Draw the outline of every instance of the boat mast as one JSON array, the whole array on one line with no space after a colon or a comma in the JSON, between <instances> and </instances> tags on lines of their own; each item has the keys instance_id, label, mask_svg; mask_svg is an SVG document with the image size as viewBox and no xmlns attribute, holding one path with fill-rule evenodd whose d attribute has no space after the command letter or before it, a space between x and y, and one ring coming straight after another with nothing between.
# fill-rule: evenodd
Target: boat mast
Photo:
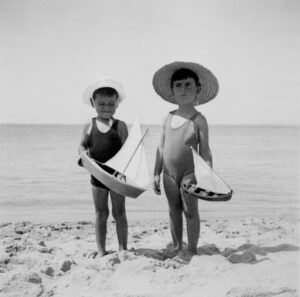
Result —
<instances>
[{"instance_id":1,"label":"boat mast","mask_svg":"<svg viewBox=\"0 0 300 297\"><path fill-rule=\"evenodd\" d=\"M129 160L126 165L123 171L119 177L119 179L123 179L121 178L123 177L125 172L133 158L137 151L137 150L141 144L143 140L148 132L148 128L147 128L144 134L141 138L138 144Z\"/></svg>"}]
</instances>

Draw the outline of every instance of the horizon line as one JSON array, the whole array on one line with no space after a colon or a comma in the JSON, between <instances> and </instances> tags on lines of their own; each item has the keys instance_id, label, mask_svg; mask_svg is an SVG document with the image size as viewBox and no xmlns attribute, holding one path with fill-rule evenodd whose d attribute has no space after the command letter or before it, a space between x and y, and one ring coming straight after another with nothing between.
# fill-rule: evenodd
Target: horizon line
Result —
<instances>
[{"instance_id":1,"label":"horizon line","mask_svg":"<svg viewBox=\"0 0 300 297\"><path fill-rule=\"evenodd\" d=\"M212 123L208 125L211 126L300 126L300 123ZM78 123L0 123L0 125L25 125L30 126L28 125L45 126L81 126L84 124ZM161 123L141 123L141 125L146 125L161 126Z\"/></svg>"}]
</instances>

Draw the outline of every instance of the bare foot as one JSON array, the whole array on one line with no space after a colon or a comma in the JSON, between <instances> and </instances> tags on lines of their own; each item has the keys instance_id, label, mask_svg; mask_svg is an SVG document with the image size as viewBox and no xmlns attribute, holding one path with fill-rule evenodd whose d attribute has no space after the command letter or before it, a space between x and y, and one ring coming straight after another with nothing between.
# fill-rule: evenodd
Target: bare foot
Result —
<instances>
[{"instance_id":1,"label":"bare foot","mask_svg":"<svg viewBox=\"0 0 300 297\"><path fill-rule=\"evenodd\" d=\"M178 251L178 252L174 258L172 259L175 261L181 264L188 264L191 260L192 258L195 254L189 251L184 252L182 251Z\"/></svg>"},{"instance_id":2,"label":"bare foot","mask_svg":"<svg viewBox=\"0 0 300 297\"><path fill-rule=\"evenodd\" d=\"M116 252L111 250L109 251L101 252L95 251L88 255L90 256L87 257L95 259L97 256L100 258L113 253Z\"/></svg>"},{"instance_id":3,"label":"bare foot","mask_svg":"<svg viewBox=\"0 0 300 297\"><path fill-rule=\"evenodd\" d=\"M180 251L181 253L181 248L177 247L173 247L175 248L173 249L169 252L169 257L174 258Z\"/></svg>"}]
</instances>

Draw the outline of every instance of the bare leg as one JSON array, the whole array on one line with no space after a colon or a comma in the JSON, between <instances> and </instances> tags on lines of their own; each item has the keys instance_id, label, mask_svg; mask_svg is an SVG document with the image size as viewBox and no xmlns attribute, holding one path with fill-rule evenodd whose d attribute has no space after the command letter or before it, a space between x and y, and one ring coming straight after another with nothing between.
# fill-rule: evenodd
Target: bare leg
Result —
<instances>
[{"instance_id":1,"label":"bare leg","mask_svg":"<svg viewBox=\"0 0 300 297\"><path fill-rule=\"evenodd\" d=\"M176 252L177 252L182 250L182 240L183 228L182 213L183 209L180 194L180 190L177 183L168 175L164 174L163 179L164 187L167 199L168 199L169 211L170 225L172 237L174 245Z\"/></svg>"},{"instance_id":2,"label":"bare leg","mask_svg":"<svg viewBox=\"0 0 300 297\"><path fill-rule=\"evenodd\" d=\"M109 215L108 202L108 190L101 188L93 186L92 185L92 190L96 216L95 225L96 241L98 249L99 256L102 257L106 254L105 246L106 242L107 226L107 220Z\"/></svg>"},{"instance_id":3,"label":"bare leg","mask_svg":"<svg viewBox=\"0 0 300 297\"><path fill-rule=\"evenodd\" d=\"M188 248L188 253L192 254L193 255L197 254L197 246L199 238L200 230L200 221L198 209L198 199L189 194L185 193L181 186L181 192L183 203L184 214L185 214L187 226ZM183 179L183 182L187 182L187 183L191 182L194 177L193 175L189 175Z\"/></svg>"},{"instance_id":4,"label":"bare leg","mask_svg":"<svg viewBox=\"0 0 300 297\"><path fill-rule=\"evenodd\" d=\"M110 194L111 194L112 208L112 213L114 218L116 222L116 228L119 245L119 251L126 250L127 250L128 227L128 226L125 207L125 197L116 193L111 191Z\"/></svg>"}]
</instances>

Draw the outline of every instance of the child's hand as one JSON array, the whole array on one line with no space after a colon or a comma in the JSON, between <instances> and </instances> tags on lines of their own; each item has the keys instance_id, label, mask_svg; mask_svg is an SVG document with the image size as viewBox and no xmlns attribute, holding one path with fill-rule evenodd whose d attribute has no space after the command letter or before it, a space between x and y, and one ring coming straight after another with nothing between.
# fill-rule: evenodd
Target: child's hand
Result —
<instances>
[{"instance_id":1,"label":"child's hand","mask_svg":"<svg viewBox=\"0 0 300 297\"><path fill-rule=\"evenodd\" d=\"M78 160L77 164L81 167L83 167L82 160L82 156L84 152L87 152L88 157L89 155L89 151L87 150L82 150L80 154L79 160Z\"/></svg>"},{"instance_id":2,"label":"child's hand","mask_svg":"<svg viewBox=\"0 0 300 297\"><path fill-rule=\"evenodd\" d=\"M153 181L153 189L155 193L155 194L159 195L161 194L160 183L160 175L155 175Z\"/></svg>"}]
</instances>

